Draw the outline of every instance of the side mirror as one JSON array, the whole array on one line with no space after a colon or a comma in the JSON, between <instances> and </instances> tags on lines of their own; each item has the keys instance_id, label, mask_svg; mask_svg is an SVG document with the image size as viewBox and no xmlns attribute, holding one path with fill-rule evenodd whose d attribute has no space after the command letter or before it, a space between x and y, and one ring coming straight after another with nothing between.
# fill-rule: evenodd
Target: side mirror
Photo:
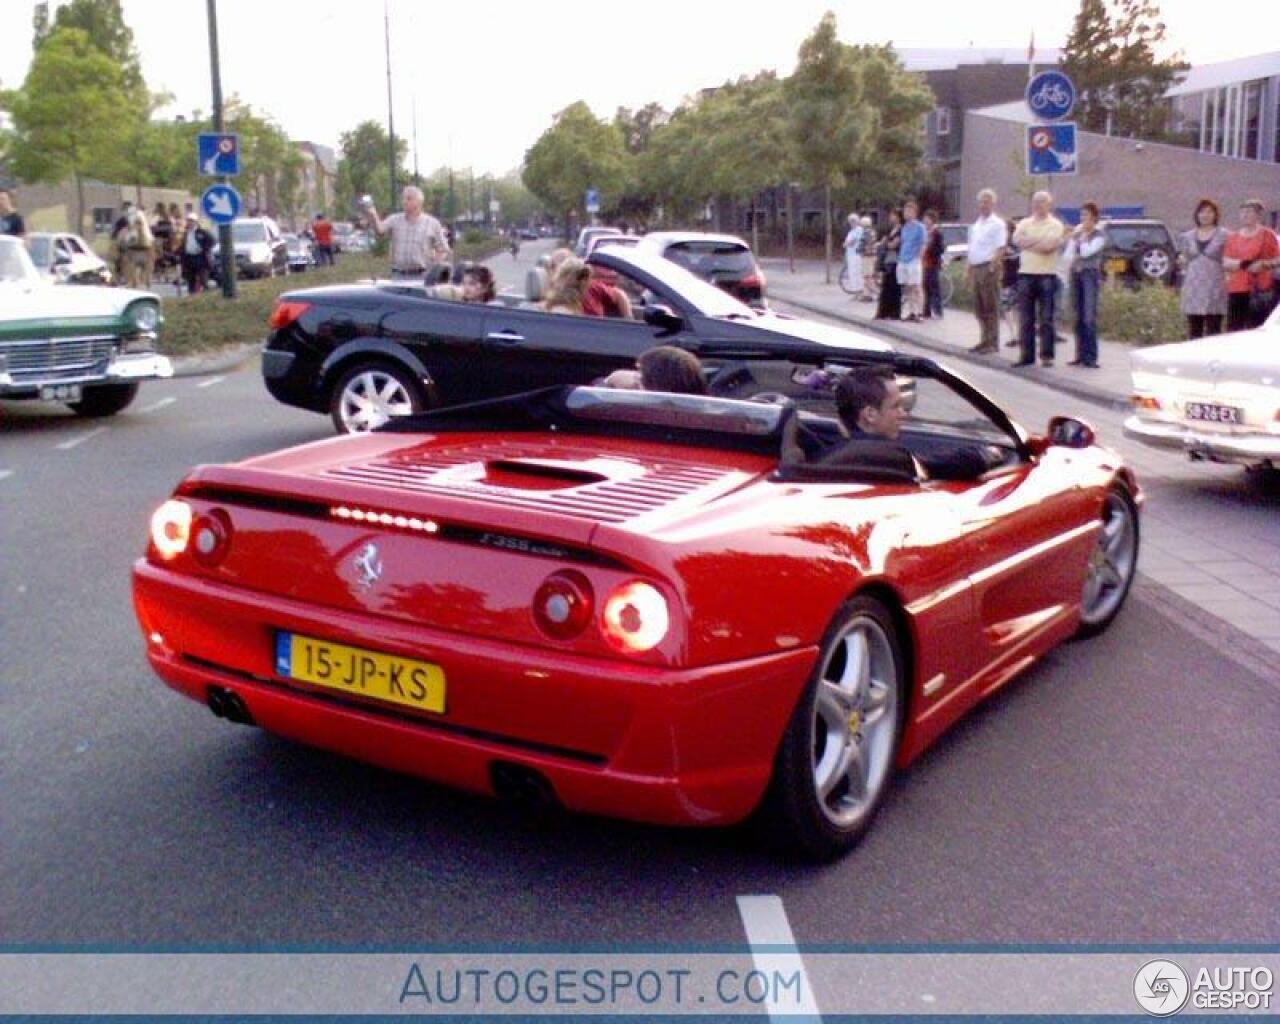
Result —
<instances>
[{"instance_id":1,"label":"side mirror","mask_svg":"<svg viewBox=\"0 0 1280 1024\"><path fill-rule=\"evenodd\" d=\"M1079 449L1088 448L1096 443L1096 435L1094 429L1086 422L1071 417L1057 416L1050 419L1047 431L1047 445Z\"/></svg>"},{"instance_id":2,"label":"side mirror","mask_svg":"<svg viewBox=\"0 0 1280 1024\"><path fill-rule=\"evenodd\" d=\"M645 323L666 333L675 333L683 328L685 322L669 306L662 304L656 304L645 307L644 318Z\"/></svg>"}]
</instances>

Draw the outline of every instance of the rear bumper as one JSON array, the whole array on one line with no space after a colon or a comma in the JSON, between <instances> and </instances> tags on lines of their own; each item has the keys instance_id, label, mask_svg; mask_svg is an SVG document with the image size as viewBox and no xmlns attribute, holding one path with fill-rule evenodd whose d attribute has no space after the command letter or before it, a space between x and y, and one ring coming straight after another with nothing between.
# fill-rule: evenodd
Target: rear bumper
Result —
<instances>
[{"instance_id":1,"label":"rear bumper","mask_svg":"<svg viewBox=\"0 0 1280 1024\"><path fill-rule=\"evenodd\" d=\"M141 560L134 567L134 601L152 667L171 688L203 704L211 685L235 691L245 703L257 724L271 732L350 757L466 790L491 793L490 772L494 762L518 764L541 772L567 809L664 824L721 825L745 819L763 796L779 740L816 657L816 649L805 648L730 664L678 670L569 656L477 636L463 636L313 606L184 576ZM277 630L287 630L374 649L386 649L441 665L447 680L447 712L440 716L359 703L275 675L272 649Z\"/></svg>"},{"instance_id":2,"label":"rear bumper","mask_svg":"<svg viewBox=\"0 0 1280 1024\"><path fill-rule=\"evenodd\" d=\"M1134 415L1125 420L1123 429L1126 436L1152 447L1183 452L1191 458L1227 463L1250 464L1265 462L1280 464L1280 436L1260 433L1242 433L1226 434L1197 430L1181 424L1149 420Z\"/></svg>"}]
</instances>

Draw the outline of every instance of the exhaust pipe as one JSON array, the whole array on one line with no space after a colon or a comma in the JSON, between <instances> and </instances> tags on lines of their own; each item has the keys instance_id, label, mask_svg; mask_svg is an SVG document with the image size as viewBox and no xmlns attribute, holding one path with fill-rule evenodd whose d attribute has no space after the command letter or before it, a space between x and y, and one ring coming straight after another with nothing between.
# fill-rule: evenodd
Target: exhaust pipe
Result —
<instances>
[{"instance_id":1,"label":"exhaust pipe","mask_svg":"<svg viewBox=\"0 0 1280 1024\"><path fill-rule=\"evenodd\" d=\"M223 687L211 686L207 692L207 705L215 716L239 724L252 725L256 724L243 698L234 691Z\"/></svg>"},{"instance_id":2,"label":"exhaust pipe","mask_svg":"<svg viewBox=\"0 0 1280 1024\"><path fill-rule=\"evenodd\" d=\"M542 813L559 810L561 805L550 782L542 773L528 766L504 761L495 761L490 764L489 771L492 789L499 799L535 813Z\"/></svg>"}]
</instances>

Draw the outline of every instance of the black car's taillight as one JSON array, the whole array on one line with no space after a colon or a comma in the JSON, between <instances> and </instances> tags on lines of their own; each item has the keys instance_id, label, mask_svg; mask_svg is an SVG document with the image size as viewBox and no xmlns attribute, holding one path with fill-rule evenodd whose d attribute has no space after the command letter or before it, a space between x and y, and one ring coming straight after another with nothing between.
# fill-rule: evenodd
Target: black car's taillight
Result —
<instances>
[{"instance_id":1,"label":"black car's taillight","mask_svg":"<svg viewBox=\"0 0 1280 1024\"><path fill-rule=\"evenodd\" d=\"M307 302L277 300L268 321L271 328L278 329L286 327L294 322L310 308L311 304Z\"/></svg>"}]
</instances>

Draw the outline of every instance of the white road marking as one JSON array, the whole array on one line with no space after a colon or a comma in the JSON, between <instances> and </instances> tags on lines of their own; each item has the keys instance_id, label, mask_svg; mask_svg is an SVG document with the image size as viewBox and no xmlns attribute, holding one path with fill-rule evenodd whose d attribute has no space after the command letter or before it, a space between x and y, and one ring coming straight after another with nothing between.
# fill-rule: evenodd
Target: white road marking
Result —
<instances>
[{"instance_id":1,"label":"white road marking","mask_svg":"<svg viewBox=\"0 0 1280 1024\"><path fill-rule=\"evenodd\" d=\"M2 480L14 474L12 470L0 469L0 480Z\"/></svg>"},{"instance_id":2,"label":"white road marking","mask_svg":"<svg viewBox=\"0 0 1280 1024\"><path fill-rule=\"evenodd\" d=\"M55 446L58 450L67 451L73 449L83 443L101 434L106 432L108 428L104 426L98 428L80 436L60 443Z\"/></svg>"},{"instance_id":3,"label":"white road marking","mask_svg":"<svg viewBox=\"0 0 1280 1024\"><path fill-rule=\"evenodd\" d=\"M225 376L216 376L199 383L197 386L199 389L203 389L211 387L223 382L226 378Z\"/></svg>"},{"instance_id":4,"label":"white road marking","mask_svg":"<svg viewBox=\"0 0 1280 1024\"><path fill-rule=\"evenodd\" d=\"M738 908L752 953L755 968L767 977L800 975L802 980L800 1001L783 1005L771 998L765 1005L771 1020L784 1020L791 1024L821 1024L821 1017L781 899L775 895L739 895L737 899Z\"/></svg>"},{"instance_id":5,"label":"white road marking","mask_svg":"<svg viewBox=\"0 0 1280 1024\"><path fill-rule=\"evenodd\" d=\"M154 403L139 410L140 415L156 411L177 401L176 397L166 397Z\"/></svg>"}]
</instances>

